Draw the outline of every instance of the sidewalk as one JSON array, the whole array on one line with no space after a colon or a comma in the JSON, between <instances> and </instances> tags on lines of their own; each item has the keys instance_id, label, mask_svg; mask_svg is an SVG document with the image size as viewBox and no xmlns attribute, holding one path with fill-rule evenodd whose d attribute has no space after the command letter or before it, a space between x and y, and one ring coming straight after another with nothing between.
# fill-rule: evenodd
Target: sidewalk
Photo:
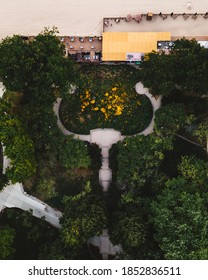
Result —
<instances>
[{"instance_id":1,"label":"sidewalk","mask_svg":"<svg viewBox=\"0 0 208 280\"><path fill-rule=\"evenodd\" d=\"M112 172L109 166L109 151L112 145L130 136L121 135L120 132L113 129L97 129L91 130L89 135L84 135L74 134L66 129L61 122L59 116L59 108L61 100L62 99L58 98L54 105L54 112L57 117L57 124L61 131L66 135L74 135L74 138L77 139L98 145L101 149L102 160L102 164L101 168L99 172L99 180L102 187L105 192L109 190L108 189L112 179ZM52 224L54 227L60 228L59 220L63 213L52 208L48 205L34 197L31 196L24 192L23 185L20 183L15 183L17 184L7 186L0 193L0 211L6 207L11 208L16 207L26 211L31 209L32 213L35 217L40 218L45 217L45 220ZM141 82L140 82L135 85L135 89L138 94L146 95L149 99L153 107L153 117L148 127L143 131L139 134L147 135L153 132L154 120L154 114L156 110L160 107L161 103L161 97L155 98L149 93L147 88L144 88ZM8 167L10 163L9 159L4 155L4 161L3 172L6 173L6 167ZM0 90L2 87L0 83Z\"/></svg>"},{"instance_id":2,"label":"sidewalk","mask_svg":"<svg viewBox=\"0 0 208 280\"><path fill-rule=\"evenodd\" d=\"M4 93L5 89L2 82L0 82L0 97L1 99Z\"/></svg>"},{"instance_id":3,"label":"sidewalk","mask_svg":"<svg viewBox=\"0 0 208 280\"><path fill-rule=\"evenodd\" d=\"M40 218L44 217L46 221L53 225L55 227L60 228L60 225L59 220L62 215L62 213L52 208L48 205L34 197L29 195L25 193L23 187L21 183L16 183L16 184L5 187L0 193L0 213L5 207L10 208L17 208L21 209L25 211L31 210L32 211L32 215L38 218Z\"/></svg>"},{"instance_id":4,"label":"sidewalk","mask_svg":"<svg viewBox=\"0 0 208 280\"><path fill-rule=\"evenodd\" d=\"M127 137L131 137L136 135L129 136L121 135L120 132L113 129L99 129L101 128L91 130L89 135L85 135L75 134L67 130L63 125L60 119L59 114L59 109L62 99L58 98L54 104L54 112L57 117L57 124L60 129L64 135L74 135L74 138L77 139L98 145L101 150L102 160L102 165L99 171L99 181L102 187L104 192L107 192L109 187L112 180L112 172L109 166L109 151L113 144L117 143L119 141L123 141ZM145 95L150 101L152 105L153 109L153 116L151 121L147 128L138 134L148 135L153 132L154 124L154 118L155 118L154 114L157 109L161 106L161 97L158 97L157 99L150 94L147 88L144 88L142 83L138 82L135 86L135 89L138 94Z\"/></svg>"}]
</instances>

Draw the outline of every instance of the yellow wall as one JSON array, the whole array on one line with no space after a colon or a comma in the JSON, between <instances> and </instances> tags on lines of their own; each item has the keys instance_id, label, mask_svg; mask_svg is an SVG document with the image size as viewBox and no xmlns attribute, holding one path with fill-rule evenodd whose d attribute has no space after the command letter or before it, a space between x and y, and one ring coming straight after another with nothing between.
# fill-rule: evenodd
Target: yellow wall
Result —
<instances>
[{"instance_id":1,"label":"yellow wall","mask_svg":"<svg viewBox=\"0 0 208 280\"><path fill-rule=\"evenodd\" d=\"M157 50L157 41L171 40L171 36L170 32L128 32L130 33L124 32L103 32L102 51L102 61L126 61L126 53L131 53L135 52L140 53L145 53L150 52L153 50Z\"/></svg>"}]
</instances>

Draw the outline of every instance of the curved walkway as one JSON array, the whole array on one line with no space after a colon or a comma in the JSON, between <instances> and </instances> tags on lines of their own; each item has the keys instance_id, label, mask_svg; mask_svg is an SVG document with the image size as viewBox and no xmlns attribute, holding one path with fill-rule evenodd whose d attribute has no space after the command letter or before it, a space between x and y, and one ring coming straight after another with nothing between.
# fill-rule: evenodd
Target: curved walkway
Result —
<instances>
[{"instance_id":1,"label":"curved walkway","mask_svg":"<svg viewBox=\"0 0 208 280\"><path fill-rule=\"evenodd\" d=\"M137 134L129 136L123 135L122 136L120 132L113 129L99 129L101 128L91 130L89 135L76 134L67 130L62 123L59 116L59 110L62 99L58 97L53 106L54 112L57 118L57 122L58 126L64 135L74 135L74 138L84 141L88 141L90 143L96 144L100 147L101 151L102 159L102 165L99 171L99 180L102 187L105 192L108 190L110 183L112 179L112 172L109 166L109 151L113 144L123 140L127 137L131 137L140 134L147 135L153 132L154 126L155 111L161 106L161 97L155 98L149 93L148 88L144 88L142 83L138 82L135 86L135 89L138 94L145 95L147 96L151 103L153 108L153 116L151 121L147 128L141 132Z\"/></svg>"},{"instance_id":2,"label":"curved walkway","mask_svg":"<svg viewBox=\"0 0 208 280\"><path fill-rule=\"evenodd\" d=\"M86 141L90 142L90 135L86 135L76 134L67 130L62 123L59 116L59 110L62 99L61 98L57 98L56 102L54 104L53 109L55 114L57 118L57 122L58 126L64 135L74 135L74 138L79 140Z\"/></svg>"},{"instance_id":3,"label":"curved walkway","mask_svg":"<svg viewBox=\"0 0 208 280\"><path fill-rule=\"evenodd\" d=\"M25 211L31 210L32 211L32 215L38 218L43 218L52 225L57 228L60 228L60 225L59 220L62 215L62 213L50 207L50 206L36 198L27 194L28 193L24 192L23 185L20 183L15 183L17 184L12 184L4 188L0 193L0 211L7 207L8 208L17 208L21 209Z\"/></svg>"},{"instance_id":4,"label":"curved walkway","mask_svg":"<svg viewBox=\"0 0 208 280\"><path fill-rule=\"evenodd\" d=\"M38 218L44 217L46 221L47 221L55 227L60 228L59 220L63 213L52 208L48 205L34 197L29 195L25 192L21 183L11 184L11 183L3 189L0 193L0 211L6 207L11 208L16 207L26 211L28 210L32 210L32 215ZM62 132L66 135L74 135L74 138L96 144L101 148L102 160L102 164L101 168L99 172L99 179L104 191L107 191L111 181L112 177L112 172L109 166L109 150L113 144L123 140L126 136L122 136L120 132L113 129L97 129L91 130L89 135L83 135L75 134L65 129L59 118L59 107L62 99L58 98L54 105L54 112L57 117L57 121L58 125ZM137 83L135 87L138 94L143 94L147 96L150 100L153 107L153 117L148 127L143 131L139 134L147 135L153 132L154 120L154 114L156 110L160 107L161 103L161 98L156 99L151 95L149 94L148 89L143 87L142 83ZM4 155L3 160L3 173L5 173L7 168L10 164L10 160ZM0 85L0 97L2 97L4 90L1 82Z\"/></svg>"},{"instance_id":5,"label":"curved walkway","mask_svg":"<svg viewBox=\"0 0 208 280\"><path fill-rule=\"evenodd\" d=\"M154 128L154 122L156 109L157 111L161 106L161 104L162 96L158 96L158 98L156 98L150 94L148 88L144 88L143 84L140 82L136 84L135 89L137 93L141 95L145 95L150 101L152 105L153 109L153 116L151 121L147 128L140 133L139 134L147 135L152 133Z\"/></svg>"}]
</instances>

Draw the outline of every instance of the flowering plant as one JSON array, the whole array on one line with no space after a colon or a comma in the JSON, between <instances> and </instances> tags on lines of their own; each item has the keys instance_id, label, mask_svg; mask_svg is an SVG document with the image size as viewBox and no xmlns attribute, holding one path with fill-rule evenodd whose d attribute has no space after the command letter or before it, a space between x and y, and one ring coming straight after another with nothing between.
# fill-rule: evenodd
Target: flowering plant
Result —
<instances>
[{"instance_id":1,"label":"flowering plant","mask_svg":"<svg viewBox=\"0 0 208 280\"><path fill-rule=\"evenodd\" d=\"M88 134L90 129L101 128L113 128L120 131L124 134L132 134L139 131L147 126L151 119L152 113L152 108L148 99L144 96L138 95L135 90L135 85L138 80L138 71L132 67L120 65L118 66L107 65L97 66L90 65L81 68L80 72L81 76L77 91L69 96L68 100L65 100L65 105L61 104L60 114L62 122L71 131L79 133Z\"/></svg>"}]
</instances>

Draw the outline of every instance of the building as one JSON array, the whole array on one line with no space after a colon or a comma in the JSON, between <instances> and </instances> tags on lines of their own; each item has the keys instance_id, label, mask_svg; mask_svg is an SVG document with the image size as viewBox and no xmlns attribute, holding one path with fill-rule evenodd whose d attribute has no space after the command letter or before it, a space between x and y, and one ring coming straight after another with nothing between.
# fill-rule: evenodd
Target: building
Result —
<instances>
[{"instance_id":1,"label":"building","mask_svg":"<svg viewBox=\"0 0 208 280\"><path fill-rule=\"evenodd\" d=\"M158 41L171 41L171 32L103 32L102 51L102 61L141 61L142 56L146 53L148 53L154 50L157 51L158 47L157 45Z\"/></svg>"}]
</instances>

